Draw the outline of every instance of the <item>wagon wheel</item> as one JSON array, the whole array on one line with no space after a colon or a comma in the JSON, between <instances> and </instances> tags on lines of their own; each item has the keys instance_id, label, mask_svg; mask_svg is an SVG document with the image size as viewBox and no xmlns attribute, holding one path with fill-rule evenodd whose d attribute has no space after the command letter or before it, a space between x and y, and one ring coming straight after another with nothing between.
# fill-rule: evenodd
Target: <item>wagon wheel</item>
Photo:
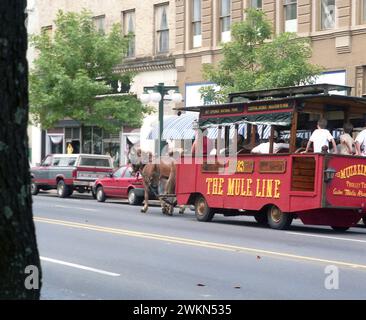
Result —
<instances>
[{"instance_id":1,"label":"wagon wheel","mask_svg":"<svg viewBox=\"0 0 366 320\"><path fill-rule=\"evenodd\" d=\"M195 214L198 221L204 222L208 222L212 220L214 216L214 212L213 211L208 205L204 197L202 196L200 196L196 199L195 204Z\"/></svg>"},{"instance_id":2,"label":"wagon wheel","mask_svg":"<svg viewBox=\"0 0 366 320\"><path fill-rule=\"evenodd\" d=\"M283 213L277 206L273 205L268 208L267 214L268 222L269 225L272 229L283 230L287 229L291 224L293 219L293 215L289 213Z\"/></svg>"}]
</instances>

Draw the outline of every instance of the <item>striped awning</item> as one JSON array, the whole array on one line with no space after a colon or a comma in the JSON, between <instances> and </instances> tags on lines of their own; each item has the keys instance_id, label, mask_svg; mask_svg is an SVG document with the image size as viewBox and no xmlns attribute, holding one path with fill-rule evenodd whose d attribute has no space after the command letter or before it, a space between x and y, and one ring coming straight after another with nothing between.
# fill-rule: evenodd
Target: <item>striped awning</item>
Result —
<instances>
[{"instance_id":1,"label":"striped awning","mask_svg":"<svg viewBox=\"0 0 366 320\"><path fill-rule=\"evenodd\" d=\"M164 141L169 139L174 140L178 140L193 139L195 135L195 132L193 128L193 122L197 121L198 115L197 113L186 113L188 114L183 114L179 116L168 116L164 117L163 129L163 133L162 137ZM147 138L148 139L158 139L159 133L159 122L157 121L152 125L152 129Z\"/></svg>"},{"instance_id":2,"label":"striped awning","mask_svg":"<svg viewBox=\"0 0 366 320\"><path fill-rule=\"evenodd\" d=\"M170 139L173 140L179 140L194 139L195 133L193 123L197 121L197 114L184 114L180 116L165 116L164 118L163 139L166 140ZM268 139L270 132L270 126L258 125L258 131L259 137L264 139ZM157 120L152 126L152 129L147 137L147 139L153 140L158 139L159 129L159 124ZM218 125L213 127L207 128L208 133L207 137L210 139L216 139L218 135ZM238 126L238 133L246 137L246 131L247 123L240 123ZM230 136L231 140L234 137L235 127L234 125L230 125ZM221 131L222 138L224 138L224 126Z\"/></svg>"}]
</instances>

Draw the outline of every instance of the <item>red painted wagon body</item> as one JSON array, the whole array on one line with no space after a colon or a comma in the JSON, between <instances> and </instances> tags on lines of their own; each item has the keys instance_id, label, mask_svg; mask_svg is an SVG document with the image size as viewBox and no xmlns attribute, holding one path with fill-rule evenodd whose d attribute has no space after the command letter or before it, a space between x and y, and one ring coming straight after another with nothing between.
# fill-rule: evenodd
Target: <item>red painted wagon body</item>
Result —
<instances>
[{"instance_id":1,"label":"red painted wagon body","mask_svg":"<svg viewBox=\"0 0 366 320\"><path fill-rule=\"evenodd\" d=\"M200 112L199 122L202 129L217 125L221 137L221 127L225 134L223 146L230 148L229 127L236 131L240 123L247 123L246 139L248 144L255 145L256 129L261 125L270 127L270 152L273 151L273 127L287 129L289 140L289 149L284 153L254 154L244 150L244 154L206 156L198 157L183 157L177 166L176 189L177 202L181 205L194 205L197 219L201 221L210 221L216 213L227 215L249 214L254 216L258 222L267 223L273 228L284 229L290 225L293 218L299 218L304 224L327 225L337 230L344 230L356 224L366 213L366 158L328 153L296 153L296 140L299 136L298 132L306 129L311 133L311 125L318 117L326 117L335 130L346 121L360 126L366 113L366 99L363 98L329 94L328 90L347 89L347 87L323 85L301 87L297 89L291 88L272 90L270 100L268 91L257 92L257 99L251 99L245 102L233 102L235 97L248 98L252 93L232 94L230 103L222 105L204 106L185 109ZM297 95L288 97L288 93L297 91Z\"/></svg>"}]
</instances>

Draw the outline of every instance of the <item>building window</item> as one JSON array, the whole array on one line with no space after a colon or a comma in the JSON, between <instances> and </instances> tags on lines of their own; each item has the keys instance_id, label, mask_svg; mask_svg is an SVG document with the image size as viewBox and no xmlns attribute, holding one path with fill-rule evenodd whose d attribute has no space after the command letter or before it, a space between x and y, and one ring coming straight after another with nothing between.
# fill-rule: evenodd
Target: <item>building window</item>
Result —
<instances>
[{"instance_id":1,"label":"building window","mask_svg":"<svg viewBox=\"0 0 366 320\"><path fill-rule=\"evenodd\" d=\"M66 153L80 153L80 127L76 127L72 128L65 128L65 144L66 142L65 148Z\"/></svg>"},{"instance_id":2,"label":"building window","mask_svg":"<svg viewBox=\"0 0 366 320\"><path fill-rule=\"evenodd\" d=\"M335 26L335 0L321 0L321 28L322 30L333 29Z\"/></svg>"},{"instance_id":3,"label":"building window","mask_svg":"<svg viewBox=\"0 0 366 320\"><path fill-rule=\"evenodd\" d=\"M105 15L100 15L102 16L93 17L93 19L94 25L97 31L103 33L105 32Z\"/></svg>"},{"instance_id":4,"label":"building window","mask_svg":"<svg viewBox=\"0 0 366 320\"><path fill-rule=\"evenodd\" d=\"M123 13L123 26L124 34L129 36L130 37L129 44L127 52L127 57L134 57L135 55L135 12L136 11L132 10L131 11L127 11Z\"/></svg>"},{"instance_id":5,"label":"building window","mask_svg":"<svg viewBox=\"0 0 366 320\"><path fill-rule=\"evenodd\" d=\"M156 34L156 40L155 38L157 54L158 53L165 53L169 51L169 36L168 15L167 17L168 11L168 5L160 5L155 7L155 12Z\"/></svg>"},{"instance_id":6,"label":"building window","mask_svg":"<svg viewBox=\"0 0 366 320\"><path fill-rule=\"evenodd\" d=\"M231 0L220 0L220 20L221 42L225 43L231 40L231 31L230 33L231 25Z\"/></svg>"},{"instance_id":7,"label":"building window","mask_svg":"<svg viewBox=\"0 0 366 320\"><path fill-rule=\"evenodd\" d=\"M201 19L201 0L192 0L192 24L193 44L193 48L200 47L201 47L202 43Z\"/></svg>"},{"instance_id":8,"label":"building window","mask_svg":"<svg viewBox=\"0 0 366 320\"><path fill-rule=\"evenodd\" d=\"M361 0L360 3L361 8L360 13L361 13L360 16L360 22L361 24L365 24L366 22L366 0Z\"/></svg>"},{"instance_id":9,"label":"building window","mask_svg":"<svg viewBox=\"0 0 366 320\"><path fill-rule=\"evenodd\" d=\"M113 159L115 167L119 165L120 155L120 140L119 133L110 133L98 127L92 126L84 126L82 129L82 142L83 140L82 149L82 153L93 154L105 154L110 155Z\"/></svg>"},{"instance_id":10,"label":"building window","mask_svg":"<svg viewBox=\"0 0 366 320\"><path fill-rule=\"evenodd\" d=\"M295 0L285 0L284 5L285 28L285 32L297 32L297 1Z\"/></svg>"},{"instance_id":11,"label":"building window","mask_svg":"<svg viewBox=\"0 0 366 320\"><path fill-rule=\"evenodd\" d=\"M250 0L250 6L253 8L262 9L262 0Z\"/></svg>"},{"instance_id":12,"label":"building window","mask_svg":"<svg viewBox=\"0 0 366 320\"><path fill-rule=\"evenodd\" d=\"M50 148L47 149L49 149L51 154L59 154L63 153L63 146L64 134L53 134L47 133L48 139L49 137Z\"/></svg>"}]
</instances>

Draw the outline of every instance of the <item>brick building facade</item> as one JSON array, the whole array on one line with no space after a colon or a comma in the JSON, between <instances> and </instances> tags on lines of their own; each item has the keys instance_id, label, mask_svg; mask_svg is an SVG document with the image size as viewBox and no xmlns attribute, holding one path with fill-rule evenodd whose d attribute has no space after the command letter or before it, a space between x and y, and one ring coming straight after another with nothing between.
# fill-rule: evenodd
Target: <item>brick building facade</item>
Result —
<instances>
[{"instance_id":1,"label":"brick building facade","mask_svg":"<svg viewBox=\"0 0 366 320\"><path fill-rule=\"evenodd\" d=\"M286 31L297 32L299 37L310 37L313 49L312 62L325 67L326 73L318 80L322 82L333 82L337 84L345 84L353 87L353 94L360 96L366 92L365 86L366 56L364 52L366 45L366 0L360 0L255 0L176 0L176 37L175 54L179 85L182 92L186 92L186 103L190 105L199 102L197 92L198 88L206 83L202 75L202 64L209 63L217 63L221 57L220 51L221 43L230 40L230 36L227 31L233 23L244 19L244 9L251 7L256 7L263 10L272 24L275 33L280 33ZM199 45L193 43L197 33L193 28L195 21L199 21L201 25L200 31L201 41ZM194 15L199 10L200 14L198 19Z\"/></svg>"}]
</instances>

